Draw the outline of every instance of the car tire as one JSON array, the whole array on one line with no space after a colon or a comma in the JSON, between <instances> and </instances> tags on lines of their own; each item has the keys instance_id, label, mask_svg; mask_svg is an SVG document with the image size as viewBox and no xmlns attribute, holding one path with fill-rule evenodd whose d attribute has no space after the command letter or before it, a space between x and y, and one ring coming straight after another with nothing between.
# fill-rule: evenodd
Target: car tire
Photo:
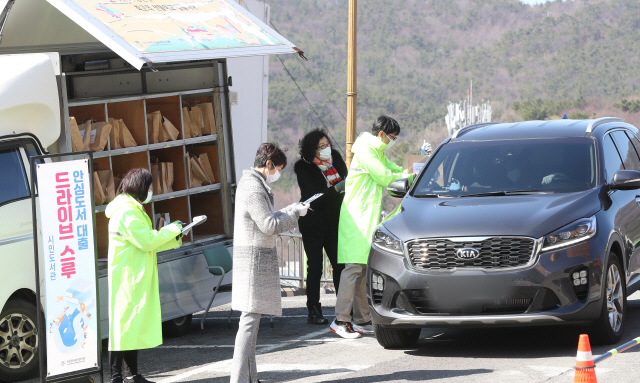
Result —
<instances>
[{"instance_id":1,"label":"car tire","mask_svg":"<svg viewBox=\"0 0 640 383\"><path fill-rule=\"evenodd\" d=\"M421 328L411 329L395 329L385 328L380 325L374 325L374 332L378 343L386 349L393 348L407 348L416 344L419 339L421 331Z\"/></svg>"},{"instance_id":2,"label":"car tire","mask_svg":"<svg viewBox=\"0 0 640 383\"><path fill-rule=\"evenodd\" d=\"M37 327L37 311L35 305L27 301L16 299L8 301L0 314L0 381L7 381L12 382L25 380L34 377L39 372L39 361Z\"/></svg>"},{"instance_id":3,"label":"car tire","mask_svg":"<svg viewBox=\"0 0 640 383\"><path fill-rule=\"evenodd\" d=\"M600 344L604 345L618 343L621 339L624 331L625 323L624 317L626 313L627 309L626 284L624 272L617 257L611 253L603 280L604 286L602 300L602 308L600 317L592 324L589 332L595 344Z\"/></svg>"},{"instance_id":4,"label":"car tire","mask_svg":"<svg viewBox=\"0 0 640 383\"><path fill-rule=\"evenodd\" d=\"M163 323L163 336L170 338L173 337L179 337L185 335L190 331L191 327L192 318L192 314L188 315L164 322Z\"/></svg>"}]
</instances>

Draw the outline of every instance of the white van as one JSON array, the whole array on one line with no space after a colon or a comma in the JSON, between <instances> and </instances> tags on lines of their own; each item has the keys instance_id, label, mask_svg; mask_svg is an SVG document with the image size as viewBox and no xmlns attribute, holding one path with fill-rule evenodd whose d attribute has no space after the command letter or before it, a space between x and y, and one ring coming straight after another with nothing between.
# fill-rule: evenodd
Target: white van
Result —
<instances>
[{"instance_id":1,"label":"white van","mask_svg":"<svg viewBox=\"0 0 640 383\"><path fill-rule=\"evenodd\" d=\"M94 169L109 170L117 178L136 166L150 168L153 161L172 162L174 171L173 191L155 195L145 207L150 216L169 214L171 220L191 221L194 216L207 215L208 221L195 229L180 248L158 254L159 284L165 335L178 335L190 329L191 314L207 307L216 278L206 270L203 249L224 245L233 251L233 190L235 186L236 162L252 159L258 142L265 138L261 127L242 127L242 136L234 145L231 124L229 57L256 56L277 53L295 53L297 48L231 0L215 0L216 4L225 3L225 18L236 13L258 33L271 35L269 44L247 44L239 38L234 47L222 49L185 47L184 51L154 52L136 51L119 32L105 33L109 28L92 7L54 0L0 0L0 26L9 11L0 46L0 218L0 262L3 275L0 279L0 380L17 381L33 376L38 370L35 285L29 158L35 154L71 152L70 117L80 123L85 120L106 121L110 118L123 119L136 142L136 146L116 149L108 142L103 151L94 152ZM104 204L95 208L96 237L100 292L101 329L103 338L108 335L107 278L108 221ZM186 139L183 123L185 108L200 103L212 103L215 116L215 132ZM159 110L180 132L178 139L161 143L151 143L147 114ZM189 155L208 154L215 181L197 187L189 183ZM202 22L190 39L196 42L214 38L204 33ZM214 305L228 303L231 293L223 291L217 295ZM160 25L171 17L155 17ZM266 115L263 104L253 107ZM129 2L110 5L110 11ZM259 83L258 92L265 92L263 83ZM227 31L225 39L233 39Z\"/></svg>"}]
</instances>

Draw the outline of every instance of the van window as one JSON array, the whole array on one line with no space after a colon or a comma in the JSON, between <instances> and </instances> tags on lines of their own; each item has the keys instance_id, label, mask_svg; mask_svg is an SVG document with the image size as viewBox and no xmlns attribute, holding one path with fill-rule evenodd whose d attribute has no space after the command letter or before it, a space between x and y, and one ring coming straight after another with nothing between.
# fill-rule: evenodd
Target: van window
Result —
<instances>
[{"instance_id":1,"label":"van window","mask_svg":"<svg viewBox=\"0 0 640 383\"><path fill-rule=\"evenodd\" d=\"M26 198L30 196L26 174L18 144L12 144L10 145L4 145L0 146L0 180L5 180L0 183L0 206L15 200Z\"/></svg>"},{"instance_id":2,"label":"van window","mask_svg":"<svg viewBox=\"0 0 640 383\"><path fill-rule=\"evenodd\" d=\"M604 162L606 174L606 179L607 183L611 184L614 176L617 171L624 169L624 167L619 154L610 135L607 135L604 140L603 145Z\"/></svg>"},{"instance_id":3,"label":"van window","mask_svg":"<svg viewBox=\"0 0 640 383\"><path fill-rule=\"evenodd\" d=\"M31 140L23 140L22 142L25 153L27 157L29 160L32 156L36 156L40 155L39 151ZM33 173L36 178L35 177L36 183L37 186L37 174L36 170L37 164L41 164L44 163L44 159L39 159L35 161L34 160L33 169ZM28 169L28 165L27 163L27 167Z\"/></svg>"},{"instance_id":4,"label":"van window","mask_svg":"<svg viewBox=\"0 0 640 383\"><path fill-rule=\"evenodd\" d=\"M614 139L617 148L623 161L625 169L629 170L633 170L640 171L640 161L631 141L628 138L624 131L614 131L611 135Z\"/></svg>"}]
</instances>

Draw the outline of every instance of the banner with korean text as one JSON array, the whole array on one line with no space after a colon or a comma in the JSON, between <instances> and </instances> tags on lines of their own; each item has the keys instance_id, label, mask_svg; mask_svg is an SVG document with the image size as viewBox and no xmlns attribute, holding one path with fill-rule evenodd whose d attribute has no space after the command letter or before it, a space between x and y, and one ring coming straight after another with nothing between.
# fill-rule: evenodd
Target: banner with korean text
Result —
<instances>
[{"instance_id":1,"label":"banner with korean text","mask_svg":"<svg viewBox=\"0 0 640 383\"><path fill-rule=\"evenodd\" d=\"M47 366L47 380L58 375L63 375L98 367L98 330L96 272L91 184L92 180L87 159L71 161L37 164L37 187L39 195L39 206L44 284Z\"/></svg>"}]
</instances>

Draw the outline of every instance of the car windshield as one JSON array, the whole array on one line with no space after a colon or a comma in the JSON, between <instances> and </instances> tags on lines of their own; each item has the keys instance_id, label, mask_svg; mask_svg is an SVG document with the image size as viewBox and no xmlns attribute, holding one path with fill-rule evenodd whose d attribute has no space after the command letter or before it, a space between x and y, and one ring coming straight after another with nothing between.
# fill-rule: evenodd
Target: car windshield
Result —
<instances>
[{"instance_id":1,"label":"car windshield","mask_svg":"<svg viewBox=\"0 0 640 383\"><path fill-rule=\"evenodd\" d=\"M413 197L452 197L504 195L539 193L560 193L586 190L594 187L596 182L596 159L593 139L585 137L566 138L457 142L445 145L437 152L420 178L417 186L413 193Z\"/></svg>"}]
</instances>

